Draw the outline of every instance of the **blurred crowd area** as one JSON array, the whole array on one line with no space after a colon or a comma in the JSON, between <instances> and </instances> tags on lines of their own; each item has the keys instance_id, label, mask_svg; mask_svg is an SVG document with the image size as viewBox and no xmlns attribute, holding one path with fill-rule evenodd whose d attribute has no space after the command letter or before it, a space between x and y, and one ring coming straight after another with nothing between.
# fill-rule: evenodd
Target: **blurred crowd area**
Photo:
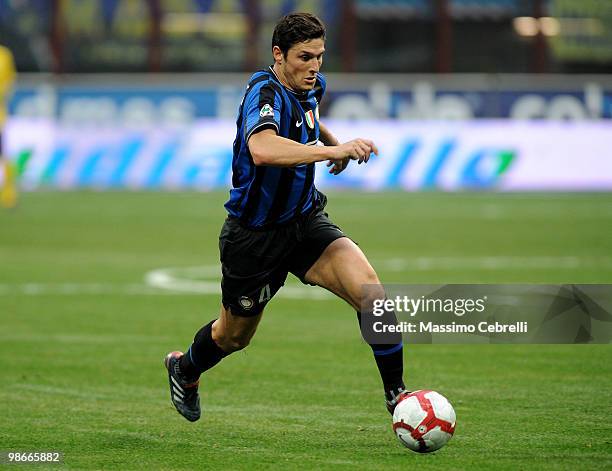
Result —
<instances>
[{"instance_id":1,"label":"blurred crowd area","mask_svg":"<svg viewBox=\"0 0 612 471\"><path fill-rule=\"evenodd\" d=\"M109 72L247 72L269 63L271 33L277 18L291 11L308 11L319 15L328 26L325 72L398 73L610 73L612 69L612 0L0 0L0 42L13 50L19 72L90 73Z\"/></svg>"}]
</instances>

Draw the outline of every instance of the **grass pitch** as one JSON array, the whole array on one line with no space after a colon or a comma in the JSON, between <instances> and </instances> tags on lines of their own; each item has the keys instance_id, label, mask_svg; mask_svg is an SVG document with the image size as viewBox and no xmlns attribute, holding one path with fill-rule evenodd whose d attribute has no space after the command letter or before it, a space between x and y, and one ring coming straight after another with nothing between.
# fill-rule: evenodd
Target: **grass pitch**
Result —
<instances>
[{"instance_id":1,"label":"grass pitch","mask_svg":"<svg viewBox=\"0 0 612 471\"><path fill-rule=\"evenodd\" d=\"M353 311L340 300L315 297L316 288L299 288L295 297L274 298L251 345L204 375L202 383L203 418L192 425L180 417L170 405L162 360L167 350L187 348L194 332L218 313L219 298L214 271L218 264L217 237L224 215L225 193L25 193L17 211L0 213L0 402L0 450L63 451L65 468L76 469L483 469L610 469L612 465L612 351L609 345L512 346L508 345L418 345L405 347L407 386L439 390L452 401L458 414L456 436L439 452L421 456L402 447L393 435L370 348L361 341ZM329 215L360 244L385 282L441 283L476 282L612 283L612 195L330 193ZM189 272L205 287L203 294L171 292L146 285L145 275L158 268L210 267Z\"/></svg>"}]
</instances>

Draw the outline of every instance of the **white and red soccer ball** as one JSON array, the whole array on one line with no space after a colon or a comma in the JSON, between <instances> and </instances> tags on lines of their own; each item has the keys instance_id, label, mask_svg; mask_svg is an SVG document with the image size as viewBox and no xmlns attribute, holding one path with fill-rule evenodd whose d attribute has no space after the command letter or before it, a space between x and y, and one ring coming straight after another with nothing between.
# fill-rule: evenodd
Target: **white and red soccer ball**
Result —
<instances>
[{"instance_id":1,"label":"white and red soccer ball","mask_svg":"<svg viewBox=\"0 0 612 471\"><path fill-rule=\"evenodd\" d=\"M395 409L393 415L393 429L401 443L413 451L424 453L431 452L439 449L447 443L453 435L455 429L456 415L452 406L446 398L437 392L429 390L418 390L403 396Z\"/></svg>"}]
</instances>

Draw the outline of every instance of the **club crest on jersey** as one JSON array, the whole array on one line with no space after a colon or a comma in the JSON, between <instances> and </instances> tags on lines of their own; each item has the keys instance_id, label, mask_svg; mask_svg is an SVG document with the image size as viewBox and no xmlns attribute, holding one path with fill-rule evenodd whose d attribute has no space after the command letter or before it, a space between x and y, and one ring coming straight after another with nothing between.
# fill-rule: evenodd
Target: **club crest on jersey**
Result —
<instances>
[{"instance_id":1,"label":"club crest on jersey","mask_svg":"<svg viewBox=\"0 0 612 471\"><path fill-rule=\"evenodd\" d=\"M260 110L259 116L262 118L269 116L274 116L274 112L272 108L269 104L265 104Z\"/></svg>"},{"instance_id":2,"label":"club crest on jersey","mask_svg":"<svg viewBox=\"0 0 612 471\"><path fill-rule=\"evenodd\" d=\"M310 110L305 113L305 119L307 124L309 128L314 129L315 118L312 110Z\"/></svg>"},{"instance_id":3,"label":"club crest on jersey","mask_svg":"<svg viewBox=\"0 0 612 471\"><path fill-rule=\"evenodd\" d=\"M248 310L252 308L254 304L254 301L250 298L246 296L241 296L238 301L242 308L246 310Z\"/></svg>"}]
</instances>

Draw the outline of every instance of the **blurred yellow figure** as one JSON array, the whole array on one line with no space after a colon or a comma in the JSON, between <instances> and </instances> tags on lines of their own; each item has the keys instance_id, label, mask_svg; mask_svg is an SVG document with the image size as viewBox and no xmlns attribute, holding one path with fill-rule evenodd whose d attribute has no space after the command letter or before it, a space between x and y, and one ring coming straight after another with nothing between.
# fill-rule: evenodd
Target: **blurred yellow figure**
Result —
<instances>
[{"instance_id":1,"label":"blurred yellow figure","mask_svg":"<svg viewBox=\"0 0 612 471\"><path fill-rule=\"evenodd\" d=\"M4 155L2 142L4 125L7 117L8 98L16 76L16 71L13 56L10 50L0 44L0 205L7 208L15 207L17 203L17 196L16 173L14 167L8 157Z\"/></svg>"}]
</instances>

